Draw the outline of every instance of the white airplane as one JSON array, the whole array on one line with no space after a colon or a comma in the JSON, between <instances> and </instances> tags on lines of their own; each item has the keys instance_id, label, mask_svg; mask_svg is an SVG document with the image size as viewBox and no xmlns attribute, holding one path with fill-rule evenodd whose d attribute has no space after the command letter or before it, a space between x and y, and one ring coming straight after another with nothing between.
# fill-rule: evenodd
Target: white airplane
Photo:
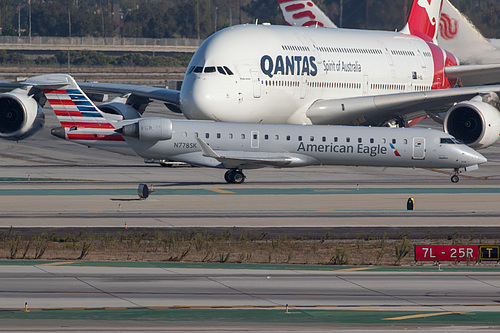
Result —
<instances>
[{"instance_id":1,"label":"white airplane","mask_svg":"<svg viewBox=\"0 0 500 333\"><path fill-rule=\"evenodd\" d=\"M439 29L439 33L437 37L437 42L440 47L450 52L459 59L461 63L474 64L492 64L497 63L500 59L500 49L481 35L477 28L459 11L451 4L449 0L444 0L442 6ZM304 27L311 26L330 28L338 28L326 15L323 11L310 0L278 0L281 9L285 20L289 26L300 26ZM460 78L460 82L462 86L471 86L485 84L500 83L499 73L492 70L492 73L484 73L479 77L473 73L472 78L464 74Z\"/></svg>"},{"instance_id":2,"label":"white airplane","mask_svg":"<svg viewBox=\"0 0 500 333\"><path fill-rule=\"evenodd\" d=\"M163 101L171 108L183 113L188 119L211 120L230 122L360 125L382 126L390 124L406 125L408 121L429 114L444 124L444 130L474 148L484 148L496 142L500 136L499 85L448 89L456 86L460 77L483 76L487 73L500 73L500 65L472 66L459 66L455 56L436 45L436 41L442 0L414 0L407 24L401 32L332 29L274 26L268 24L234 26L215 33L204 42L194 55L186 73L181 91L141 86L98 83L85 83L81 85L85 92L126 94L126 98L99 105L103 112L122 115L125 119L137 112L143 112L151 99Z\"/></svg>"},{"instance_id":3,"label":"white airplane","mask_svg":"<svg viewBox=\"0 0 500 333\"><path fill-rule=\"evenodd\" d=\"M52 135L91 147L95 147L125 154L138 155L146 159L164 159L200 166L227 169L225 180L229 183L240 183L246 180L242 170L269 167L282 168L315 165L338 165L431 168L450 168L454 170L451 180L457 182L460 169L473 170L486 161L484 157L449 134L429 129L374 127L330 126L277 124L233 123L187 120L173 120L166 118L142 118L138 111L135 118L126 119L121 115L104 113L86 96L71 76L62 74L52 74L31 78L30 82L41 87L62 126L52 130Z\"/></svg>"},{"instance_id":4,"label":"white airplane","mask_svg":"<svg viewBox=\"0 0 500 333\"><path fill-rule=\"evenodd\" d=\"M444 0L440 25L440 33L438 39L439 45L456 55L462 62L470 64L491 64L497 63L500 59L500 48L493 43L487 40L478 30L469 19L468 19L461 13L447 0ZM499 75L492 76L487 80L497 84L500 80ZM470 84L466 77L461 80L466 85ZM470 82L471 85L476 82Z\"/></svg>"},{"instance_id":5,"label":"white airplane","mask_svg":"<svg viewBox=\"0 0 500 333\"><path fill-rule=\"evenodd\" d=\"M475 148L485 148L496 142L500 136L500 114L498 104L499 85L448 89L457 86L460 76L479 77L487 73L500 74L500 65L472 66L460 66L455 56L436 45L442 0L414 0L406 27L400 32L333 29L276 26L267 24L234 26L215 33L204 42L194 55L188 69L180 92L158 88L88 83L81 85L85 92L101 92L132 93L126 104L142 111L150 99L158 99L167 103L183 113L189 119L214 120L228 122L250 122L304 124L326 124L383 126L389 124L406 125L407 121L431 114L435 119L444 123L444 130ZM126 107L115 107L110 111L125 114Z\"/></svg>"}]
</instances>

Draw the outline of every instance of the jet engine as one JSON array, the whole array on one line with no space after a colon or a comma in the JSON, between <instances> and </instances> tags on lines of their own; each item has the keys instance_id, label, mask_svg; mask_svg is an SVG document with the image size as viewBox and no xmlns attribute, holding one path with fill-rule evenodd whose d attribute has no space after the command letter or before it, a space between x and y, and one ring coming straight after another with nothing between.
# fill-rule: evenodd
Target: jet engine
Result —
<instances>
[{"instance_id":1,"label":"jet engine","mask_svg":"<svg viewBox=\"0 0 500 333\"><path fill-rule=\"evenodd\" d=\"M477 96L471 100L458 103L448 110L443 122L444 131L454 136L473 148L480 149L488 147L497 142L500 136L500 112L498 108L499 103L497 94L488 94L483 96Z\"/></svg>"},{"instance_id":2,"label":"jet engine","mask_svg":"<svg viewBox=\"0 0 500 333\"><path fill-rule=\"evenodd\" d=\"M143 118L134 123L125 125L120 129L118 130L122 135L137 138L142 141L155 141L168 140L172 138L172 133L173 133L171 120L166 118L150 117L152 118Z\"/></svg>"},{"instance_id":3,"label":"jet engine","mask_svg":"<svg viewBox=\"0 0 500 333\"><path fill-rule=\"evenodd\" d=\"M45 122L45 116L42 110L42 108L37 101L35 95L30 95L26 89L19 88L11 91L11 92L0 94L0 138L11 140L21 140L33 134L43 126Z\"/></svg>"},{"instance_id":4,"label":"jet engine","mask_svg":"<svg viewBox=\"0 0 500 333\"><path fill-rule=\"evenodd\" d=\"M102 112L109 114L121 115L123 120L141 118L145 108L145 106L143 107L142 112L136 108L136 105L132 105L128 103L129 99L129 95L117 97L110 101L110 102L99 104L98 107Z\"/></svg>"}]
</instances>

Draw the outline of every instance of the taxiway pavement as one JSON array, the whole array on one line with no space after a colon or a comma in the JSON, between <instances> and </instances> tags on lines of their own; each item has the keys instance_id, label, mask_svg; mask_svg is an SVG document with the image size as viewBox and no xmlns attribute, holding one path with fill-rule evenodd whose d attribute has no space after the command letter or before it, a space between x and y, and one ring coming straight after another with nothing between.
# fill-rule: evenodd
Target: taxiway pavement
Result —
<instances>
[{"instance_id":1,"label":"taxiway pavement","mask_svg":"<svg viewBox=\"0 0 500 333\"><path fill-rule=\"evenodd\" d=\"M253 227L314 227L327 226L350 227L405 226L409 227L428 226L475 226L500 227L500 143L481 152L490 160L478 170L463 175L459 183L451 184L448 174L431 170L392 168L348 167L311 167L291 169L263 169L246 171L247 181L243 184L225 184L222 170L186 167L162 167L156 164L146 164L141 158L121 155L82 146L53 137L48 132L58 124L51 110L47 110L46 127L34 136L20 142L0 141L0 190L1 206L0 227L95 226L119 227L125 225L143 227L191 227L195 226L218 227L248 226ZM137 187L140 183L153 184L155 191L147 200L138 200ZM415 211L406 211L406 202L410 197L415 199ZM152 116L163 115L163 109L158 106L152 108ZM437 126L428 120L423 126Z\"/></svg>"}]
</instances>

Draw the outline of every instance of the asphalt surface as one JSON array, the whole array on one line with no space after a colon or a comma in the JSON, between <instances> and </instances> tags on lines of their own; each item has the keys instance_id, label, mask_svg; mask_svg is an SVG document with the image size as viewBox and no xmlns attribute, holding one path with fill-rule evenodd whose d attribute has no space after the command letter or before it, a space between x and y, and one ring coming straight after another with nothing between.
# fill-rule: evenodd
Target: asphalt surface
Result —
<instances>
[{"instance_id":1,"label":"asphalt surface","mask_svg":"<svg viewBox=\"0 0 500 333\"><path fill-rule=\"evenodd\" d=\"M185 268L182 264L150 263L141 267L132 263L104 264L60 262L40 262L35 265L29 263L13 264L0 261L0 293L2 300L0 308L0 331L18 329L20 322L25 329L36 323L39 330L67 330L78 329L86 319L85 328L92 330L135 330L139 323L146 329L158 330L159 323L163 322L163 330L179 330L179 325L189 331L214 330L218 331L247 330L263 331L281 329L302 331L317 330L331 330L332 325L341 329L370 325L371 328L402 329L422 326L435 329L454 321L463 325L485 325L490 328L500 325L499 268L481 269L466 267L431 267L411 269L383 269L372 267L328 267L308 269L301 267L293 269L270 265L253 269L220 269L222 265L202 265L198 268Z\"/></svg>"},{"instance_id":2,"label":"asphalt surface","mask_svg":"<svg viewBox=\"0 0 500 333\"><path fill-rule=\"evenodd\" d=\"M455 231L478 235L497 235L500 225L500 168L500 144L481 151L490 161L475 172L464 174L458 184L451 184L448 174L434 171L393 168L337 167L311 167L285 170L267 169L247 171L247 183L230 186L223 181L223 171L203 168L179 167L167 168L145 163L139 158L90 149L49 136L50 129L59 125L49 110L46 127L32 138L19 142L0 141L0 231L12 227L33 232L47 228L92 228L118 231L126 224L131 228L161 227L179 230L186 227L271 229L275 232L301 233L335 228L351 235L353 230L402 232L411 228L415 233L445 235ZM244 322L253 312L234 318L235 313L179 313L161 312L150 320L125 310L144 311L143 307L152 307L154 311L173 311L172 306L207 307L187 310L213 311L213 307L249 306L282 313L284 304L291 304L307 318L318 318L318 313L307 312L301 307L321 307L340 315L341 319L332 319L339 329L348 330L382 328L416 329L420 327L441 331L448 325L465 323L456 330L466 331L473 327L498 327L498 323L477 313L498 311L499 280L497 272L481 272L474 267L466 273L438 272L397 273L377 272L310 272L282 271L278 274L264 270L197 270L178 268L157 268L153 269L37 266L5 266L0 269L1 308L14 310L0 312L0 330L78 330L82 331L159 330L198 330L229 331L253 329L257 331L277 330L306 331L332 329L332 324L321 319L316 323L283 323L283 318L270 318L275 324L265 324L256 319ZM413 315L434 311L439 321L416 321L400 326L399 321L381 322L385 318L400 317L410 309ZM147 200L140 200L136 192L139 183L153 184L155 190ZM377 322L360 323L360 318L373 318L371 310L378 313ZM415 201L415 210L407 212L406 203L411 196ZM352 316L352 307L363 308L363 315ZM149 116L162 115L163 111L157 106ZM33 310L28 313L21 311L26 301ZM162 321L173 316L175 324L167 325ZM381 314L379 307L399 313ZM45 310L76 307L82 310ZM346 318L354 318L351 322L338 325ZM218 318L216 325L205 316ZM462 311L475 314L465 316ZM432 122L422 126L435 126Z\"/></svg>"}]
</instances>

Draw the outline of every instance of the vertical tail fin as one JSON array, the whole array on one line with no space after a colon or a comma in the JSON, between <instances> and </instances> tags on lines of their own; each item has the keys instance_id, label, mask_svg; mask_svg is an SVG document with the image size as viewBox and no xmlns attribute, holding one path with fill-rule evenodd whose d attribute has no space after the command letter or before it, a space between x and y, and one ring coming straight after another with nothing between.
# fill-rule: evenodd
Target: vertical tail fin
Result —
<instances>
[{"instance_id":1,"label":"vertical tail fin","mask_svg":"<svg viewBox=\"0 0 500 333\"><path fill-rule=\"evenodd\" d=\"M285 20L289 26L317 26L329 28L336 28L336 26L324 13L320 8L315 5L313 1L307 0L278 0L281 9Z\"/></svg>"},{"instance_id":2,"label":"vertical tail fin","mask_svg":"<svg viewBox=\"0 0 500 333\"><path fill-rule=\"evenodd\" d=\"M413 0L413 2L408 19L407 23L402 32L416 36L433 43L437 45L437 38L439 30L439 25L443 0Z\"/></svg>"},{"instance_id":3,"label":"vertical tail fin","mask_svg":"<svg viewBox=\"0 0 500 333\"><path fill-rule=\"evenodd\" d=\"M66 128L82 128L105 129L114 129L111 123L105 118L101 112L82 90L71 76L63 74L51 74L39 76L33 79L40 81L53 82L66 82L66 84L54 89L46 86L42 88L48 102L54 111L62 126Z\"/></svg>"},{"instance_id":4,"label":"vertical tail fin","mask_svg":"<svg viewBox=\"0 0 500 333\"><path fill-rule=\"evenodd\" d=\"M115 127L86 95L71 76L64 74L48 74L31 78L24 83L27 84L32 84L42 89L48 102L54 111L61 125L53 134L60 137L72 140L93 141L124 141L122 136L114 132Z\"/></svg>"}]
</instances>

